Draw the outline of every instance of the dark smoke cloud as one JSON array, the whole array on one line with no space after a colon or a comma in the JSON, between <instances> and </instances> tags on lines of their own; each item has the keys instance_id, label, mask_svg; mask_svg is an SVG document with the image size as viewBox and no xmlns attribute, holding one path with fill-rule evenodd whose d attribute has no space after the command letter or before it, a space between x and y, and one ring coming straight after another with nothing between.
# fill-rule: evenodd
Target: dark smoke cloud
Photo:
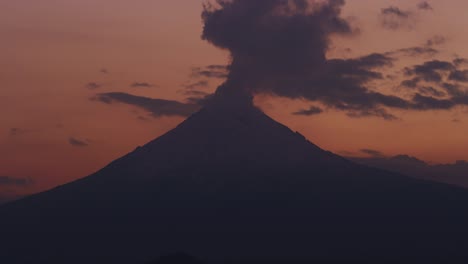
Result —
<instances>
[{"instance_id":1,"label":"dark smoke cloud","mask_svg":"<svg viewBox=\"0 0 468 264\"><path fill-rule=\"evenodd\" d=\"M275 0L267 1L233 0L235 1L217 1L217 5L206 5L202 16L205 23L202 37L216 46L230 51L232 59L226 83L219 88L217 93L242 93L246 92L250 94L263 93L284 97L320 102L328 107L344 111L351 117L378 116L391 120L395 117L386 111L385 107L409 108L410 103L398 97L385 95L368 89L366 85L373 81L383 79L383 74L378 70L392 65L393 58L385 54L377 53L351 59L326 59L331 35L352 35L354 31L348 22L340 17L341 9L345 2L341 0L320 2L300 0L296 1Z\"/></svg>"}]
</instances>

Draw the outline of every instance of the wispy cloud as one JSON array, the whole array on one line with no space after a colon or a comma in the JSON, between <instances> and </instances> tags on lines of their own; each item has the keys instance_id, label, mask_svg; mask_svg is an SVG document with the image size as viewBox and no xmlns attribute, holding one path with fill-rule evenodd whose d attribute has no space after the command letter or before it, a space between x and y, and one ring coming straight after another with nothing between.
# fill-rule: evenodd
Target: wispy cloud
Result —
<instances>
[{"instance_id":1,"label":"wispy cloud","mask_svg":"<svg viewBox=\"0 0 468 264\"><path fill-rule=\"evenodd\" d=\"M70 137L68 140L68 143L73 146L76 147L85 147L89 145L90 144L86 141L78 139L74 137Z\"/></svg>"},{"instance_id":2,"label":"wispy cloud","mask_svg":"<svg viewBox=\"0 0 468 264\"><path fill-rule=\"evenodd\" d=\"M302 109L296 112L291 113L294 115L311 116L320 114L324 112L320 107L314 106L312 106L308 109Z\"/></svg>"},{"instance_id":3,"label":"wispy cloud","mask_svg":"<svg viewBox=\"0 0 468 264\"><path fill-rule=\"evenodd\" d=\"M95 82L90 82L88 83L84 86L88 89L94 90L95 89L101 88L103 85L99 83Z\"/></svg>"},{"instance_id":4,"label":"wispy cloud","mask_svg":"<svg viewBox=\"0 0 468 264\"><path fill-rule=\"evenodd\" d=\"M32 180L27 178L19 178L7 176L0 176L0 186L14 186L18 187L27 186L33 184Z\"/></svg>"},{"instance_id":5,"label":"wispy cloud","mask_svg":"<svg viewBox=\"0 0 468 264\"><path fill-rule=\"evenodd\" d=\"M147 82L135 82L131 84L130 87L135 88L151 88L156 87L158 86Z\"/></svg>"},{"instance_id":6,"label":"wispy cloud","mask_svg":"<svg viewBox=\"0 0 468 264\"><path fill-rule=\"evenodd\" d=\"M126 93L116 92L112 92L110 93L104 93L96 95L97 96L91 99L96 101L109 104L118 103L122 103L135 106L145 110L152 114L154 117L169 116L179 116L186 117L199 110L201 106L193 103L184 103L176 101L171 100L157 99L134 95Z\"/></svg>"}]
</instances>

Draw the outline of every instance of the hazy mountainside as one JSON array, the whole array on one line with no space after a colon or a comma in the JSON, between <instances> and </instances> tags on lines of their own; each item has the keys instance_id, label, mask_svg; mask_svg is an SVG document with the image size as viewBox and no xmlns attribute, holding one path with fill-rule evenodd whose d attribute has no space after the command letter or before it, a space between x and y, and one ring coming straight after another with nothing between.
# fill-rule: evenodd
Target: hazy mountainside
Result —
<instances>
[{"instance_id":1,"label":"hazy mountainside","mask_svg":"<svg viewBox=\"0 0 468 264\"><path fill-rule=\"evenodd\" d=\"M271 119L247 101L241 105L217 100L189 118L172 131L119 159L92 175L49 191L0 207L0 229L3 239L0 263L144 263L173 252L186 252L206 263L274 260L286 263L305 260L318 261L368 261L408 263L425 260L429 263L445 263L468 259L468 191L451 186L418 180L392 173L359 165L319 148L300 135Z\"/></svg>"},{"instance_id":2,"label":"hazy mountainside","mask_svg":"<svg viewBox=\"0 0 468 264\"><path fill-rule=\"evenodd\" d=\"M358 163L377 168L393 171L423 179L462 186L468 188L468 161L459 161L453 164L447 164L431 165L416 158L405 155L399 155L392 157L382 157L360 158L348 158L351 160Z\"/></svg>"}]
</instances>

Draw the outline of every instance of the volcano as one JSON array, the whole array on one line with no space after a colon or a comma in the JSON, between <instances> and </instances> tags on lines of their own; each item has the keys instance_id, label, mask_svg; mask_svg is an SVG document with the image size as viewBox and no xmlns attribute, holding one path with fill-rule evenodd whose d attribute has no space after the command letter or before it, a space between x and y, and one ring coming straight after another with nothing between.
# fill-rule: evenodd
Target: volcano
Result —
<instances>
[{"instance_id":1,"label":"volcano","mask_svg":"<svg viewBox=\"0 0 468 264\"><path fill-rule=\"evenodd\" d=\"M187 119L173 130L126 155L90 176L39 194L0 207L0 225L2 241L0 263L87 263L144 264L166 254L185 252L207 263L257 263L265 261L291 263L297 262L318 263L349 263L355 261L382 263L451 263L468 259L468 192L460 188L411 178L401 175L360 165L322 149L310 142L302 135L273 120L253 105L250 96L236 101L219 96L204 108Z\"/></svg>"}]
</instances>

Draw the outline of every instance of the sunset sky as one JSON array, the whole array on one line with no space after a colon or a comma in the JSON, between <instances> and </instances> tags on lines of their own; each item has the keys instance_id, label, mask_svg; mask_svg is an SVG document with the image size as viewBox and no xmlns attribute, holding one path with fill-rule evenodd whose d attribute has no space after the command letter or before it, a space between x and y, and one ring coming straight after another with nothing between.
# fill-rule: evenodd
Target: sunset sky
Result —
<instances>
[{"instance_id":1,"label":"sunset sky","mask_svg":"<svg viewBox=\"0 0 468 264\"><path fill-rule=\"evenodd\" d=\"M117 92L143 97L187 102L187 98L212 93L223 80L223 68L208 65L227 65L230 61L229 53L201 39L203 24L201 17L203 0L0 0L0 194L0 198L39 191L89 175L119 157L172 129L186 117L185 113L157 114L153 108L114 98L102 97L102 94ZM468 57L467 15L468 2L463 0L432 1L406 0L347 0L341 16L353 26L354 34L333 37L327 54L328 58L356 58L373 53L390 54L394 59L393 64L380 70L384 78L368 85L383 93L408 98L415 89L432 98L447 99L450 84L466 97L466 85L468 81L468 63L462 59ZM403 154L414 156L431 163L453 163L459 160L468 160L468 108L461 103L446 109L387 109L392 117L369 115L354 116L348 112L305 99L291 99L261 92L255 99L256 104L270 116L304 135L311 141L323 148L345 156L364 156L362 149L375 150L389 156ZM435 60L452 63L454 69L437 71L444 79L438 82L424 81L413 87L405 87L402 82L417 77L415 65Z\"/></svg>"}]
</instances>

